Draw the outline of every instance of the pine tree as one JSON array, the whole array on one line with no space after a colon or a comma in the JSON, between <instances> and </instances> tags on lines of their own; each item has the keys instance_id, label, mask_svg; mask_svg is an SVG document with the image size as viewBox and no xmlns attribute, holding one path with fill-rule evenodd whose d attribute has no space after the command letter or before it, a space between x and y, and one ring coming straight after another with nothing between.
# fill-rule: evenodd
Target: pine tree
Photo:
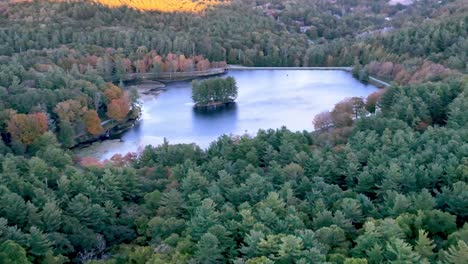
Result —
<instances>
[{"instance_id":1,"label":"pine tree","mask_svg":"<svg viewBox=\"0 0 468 264\"><path fill-rule=\"evenodd\" d=\"M448 252L443 252L442 257L441 257L444 264L464 264L468 263L468 246L464 241L460 240L456 246L452 246L446 251Z\"/></svg>"},{"instance_id":2,"label":"pine tree","mask_svg":"<svg viewBox=\"0 0 468 264\"><path fill-rule=\"evenodd\" d=\"M420 229L418 232L418 240L416 241L415 250L417 252L423 257L430 260L433 254L433 250L435 247L432 240L427 236L427 232L424 232L426 231Z\"/></svg>"},{"instance_id":3,"label":"pine tree","mask_svg":"<svg viewBox=\"0 0 468 264\"><path fill-rule=\"evenodd\" d=\"M384 254L382 247L379 245L377 244L373 246L373 247L366 251L366 254L368 258L369 262L369 263L374 264L382 263L383 258L383 252Z\"/></svg>"},{"instance_id":4,"label":"pine tree","mask_svg":"<svg viewBox=\"0 0 468 264\"><path fill-rule=\"evenodd\" d=\"M246 235L244 239L245 243L240 250L247 258L251 258L257 256L259 253L257 248L259 242L266 236L260 231L250 230L250 232Z\"/></svg>"},{"instance_id":5,"label":"pine tree","mask_svg":"<svg viewBox=\"0 0 468 264\"><path fill-rule=\"evenodd\" d=\"M22 197L14 193L8 193L0 197L0 202L2 205L0 209L1 215L6 218L11 222L20 227L23 227L28 221L28 209L25 202Z\"/></svg>"},{"instance_id":6,"label":"pine tree","mask_svg":"<svg viewBox=\"0 0 468 264\"><path fill-rule=\"evenodd\" d=\"M389 261L389 263L398 264L412 263L416 264L417 263L421 263L421 258L419 254L415 253L412 249L411 245L407 244L404 240L396 238L392 238L386 247L386 253L387 251L386 257Z\"/></svg>"},{"instance_id":7,"label":"pine tree","mask_svg":"<svg viewBox=\"0 0 468 264\"><path fill-rule=\"evenodd\" d=\"M303 248L303 243L301 239L292 235L289 235L282 238L281 239L281 244L279 248L278 254L280 262L281 263L292 263L296 261L300 255Z\"/></svg>"},{"instance_id":8,"label":"pine tree","mask_svg":"<svg viewBox=\"0 0 468 264\"><path fill-rule=\"evenodd\" d=\"M30 232L30 237L29 242L30 246L30 250L33 255L40 256L45 256L50 249L51 251L51 244L44 233L42 231L35 227L31 227Z\"/></svg>"},{"instance_id":9,"label":"pine tree","mask_svg":"<svg viewBox=\"0 0 468 264\"><path fill-rule=\"evenodd\" d=\"M195 211L195 215L191 219L189 225L191 232L192 237L195 239L199 239L202 235L208 231L208 229L218 223L219 212L216 209L216 204L210 199L206 199L202 201L201 206L197 207Z\"/></svg>"},{"instance_id":10,"label":"pine tree","mask_svg":"<svg viewBox=\"0 0 468 264\"><path fill-rule=\"evenodd\" d=\"M221 263L222 257L221 253L223 253L219 247L219 241L212 233L207 233L202 236L200 240L197 244L197 249L195 255L195 257L200 264L204 264Z\"/></svg>"},{"instance_id":11,"label":"pine tree","mask_svg":"<svg viewBox=\"0 0 468 264\"><path fill-rule=\"evenodd\" d=\"M57 231L60 227L62 223L63 219L62 218L62 210L57 206L55 202L49 202L47 203L46 203L42 211L39 213L42 225L41 225L44 231L49 232L53 232Z\"/></svg>"}]
</instances>

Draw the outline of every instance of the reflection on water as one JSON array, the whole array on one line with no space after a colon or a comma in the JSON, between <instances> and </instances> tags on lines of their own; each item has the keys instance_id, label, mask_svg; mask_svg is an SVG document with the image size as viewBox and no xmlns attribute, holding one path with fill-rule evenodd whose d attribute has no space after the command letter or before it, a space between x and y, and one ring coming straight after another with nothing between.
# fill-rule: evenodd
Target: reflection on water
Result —
<instances>
[{"instance_id":1,"label":"reflection on water","mask_svg":"<svg viewBox=\"0 0 468 264\"><path fill-rule=\"evenodd\" d=\"M137 151L148 145L158 145L166 138L172 143L196 143L205 148L218 137L224 134L240 135L246 133L254 135L258 129L278 128L285 126L293 131L308 130L313 130L312 120L314 116L322 111L329 110L338 102L344 98L356 96L366 96L376 90L375 86L362 84L353 78L350 73L342 71L309 71L279 70L255 70L253 71L231 71L227 76L232 76L236 79L239 89L237 103L220 108L215 111L198 109L194 111L191 96L191 82L179 82L168 85L167 90L157 96L146 96L142 98L143 106L142 119L140 123L131 129L122 136L122 142L116 141L97 143L88 148L79 151L78 155L82 156L89 155L102 159L106 159L117 153L123 154L132 151Z\"/></svg>"},{"instance_id":2,"label":"reflection on water","mask_svg":"<svg viewBox=\"0 0 468 264\"><path fill-rule=\"evenodd\" d=\"M238 117L238 109L236 103L231 103L231 104L215 107L217 108L193 108L192 123L192 136L209 136L215 138L222 134L228 134L236 130L236 128ZM211 129L212 125L216 127L216 129Z\"/></svg>"}]
</instances>

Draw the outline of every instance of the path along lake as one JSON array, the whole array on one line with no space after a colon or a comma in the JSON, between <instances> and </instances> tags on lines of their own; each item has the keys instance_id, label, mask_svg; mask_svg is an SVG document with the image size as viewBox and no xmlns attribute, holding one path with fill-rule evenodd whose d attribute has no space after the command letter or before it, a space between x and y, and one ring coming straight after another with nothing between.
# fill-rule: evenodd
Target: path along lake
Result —
<instances>
[{"instance_id":1,"label":"path along lake","mask_svg":"<svg viewBox=\"0 0 468 264\"><path fill-rule=\"evenodd\" d=\"M207 113L194 110L191 95L191 82L179 82L168 84L165 91L158 95L143 95L140 99L143 105L141 121L122 135L120 140L108 140L95 143L77 152L78 156L90 156L101 159L108 159L115 154L122 154L140 151L147 145L157 146L162 143L165 137L171 144L182 143L195 143L204 148L223 134L232 135L255 134L260 129L275 129L284 126L293 131L313 130L312 120L316 114L333 108L336 103L347 97L365 97L378 89L372 85L366 85L353 78L349 72L336 70L234 70L225 75L235 77L238 87L238 97L235 105Z\"/></svg>"}]
</instances>

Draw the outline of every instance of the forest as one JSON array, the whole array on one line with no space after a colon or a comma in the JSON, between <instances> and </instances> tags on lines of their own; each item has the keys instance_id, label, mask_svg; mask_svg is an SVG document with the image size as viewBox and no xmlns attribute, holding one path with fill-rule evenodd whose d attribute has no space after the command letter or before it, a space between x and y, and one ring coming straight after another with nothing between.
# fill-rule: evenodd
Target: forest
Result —
<instances>
[{"instance_id":1,"label":"forest","mask_svg":"<svg viewBox=\"0 0 468 264\"><path fill-rule=\"evenodd\" d=\"M143 263L231 263L236 264L307 263L371 264L376 263L468 263L468 95L467 58L468 8L463 0L419 0L407 5L391 4L385 0L324 1L304 0L267 0L195 1L181 12L139 7L140 1L106 1L12 1L0 2L0 263L79 263L98 264ZM194 144L148 146L140 153L117 155L106 161L76 157L69 148L104 134L110 129L138 118L140 105L137 90L127 88L127 77L142 73L191 72L224 67L228 64L251 66L354 66L353 75L364 82L373 75L393 84L364 98L348 98L305 122L313 122L316 131L261 130L255 135L221 136L205 150ZM156 7L164 1L152 0Z\"/></svg>"}]
</instances>

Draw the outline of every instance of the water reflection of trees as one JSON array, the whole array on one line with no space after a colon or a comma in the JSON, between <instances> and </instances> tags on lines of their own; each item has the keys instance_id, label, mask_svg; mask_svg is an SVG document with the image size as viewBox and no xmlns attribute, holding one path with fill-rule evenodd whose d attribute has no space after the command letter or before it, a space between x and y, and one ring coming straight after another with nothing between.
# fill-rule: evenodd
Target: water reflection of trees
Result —
<instances>
[{"instance_id":1,"label":"water reflection of trees","mask_svg":"<svg viewBox=\"0 0 468 264\"><path fill-rule=\"evenodd\" d=\"M212 135L216 134L218 137L220 130L227 133L235 131L237 125L238 119L238 105L235 103L230 103L228 104L210 108L194 108L192 114L192 133L206 136L207 135Z\"/></svg>"}]
</instances>

